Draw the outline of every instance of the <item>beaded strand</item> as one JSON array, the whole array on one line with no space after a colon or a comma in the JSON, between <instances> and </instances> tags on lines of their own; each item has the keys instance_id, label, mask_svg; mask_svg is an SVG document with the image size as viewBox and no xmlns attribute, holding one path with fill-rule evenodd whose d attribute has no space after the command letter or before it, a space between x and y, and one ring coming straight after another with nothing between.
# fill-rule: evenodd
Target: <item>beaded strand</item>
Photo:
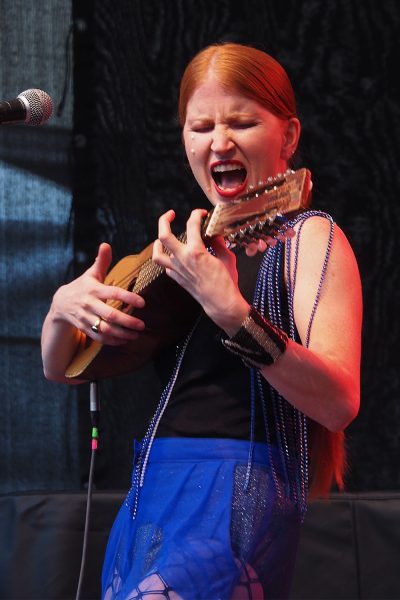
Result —
<instances>
[{"instance_id":1,"label":"beaded strand","mask_svg":"<svg viewBox=\"0 0 400 600\"><path fill-rule=\"evenodd\" d=\"M140 491L144 483L144 479L151 450L158 427L162 417L166 409L176 381L187 347L194 332L200 320L200 315L191 330L183 342L182 346L177 348L177 360L171 377L163 391L158 405L145 435L141 444L141 448L135 468L132 485L125 501L126 506L131 509L132 518L135 520L137 513Z\"/></svg>"},{"instance_id":2,"label":"beaded strand","mask_svg":"<svg viewBox=\"0 0 400 600\"><path fill-rule=\"evenodd\" d=\"M308 476L308 446L307 417L288 403L271 385L270 394L280 459L285 482L286 494L292 497L298 504L304 519L307 504ZM308 324L305 347L309 345L312 325L319 301L332 246L334 223L330 216L320 211L306 211L286 224L291 228L300 223L296 236L296 242L292 274L290 269L292 252L291 238L286 239L286 259L285 263L286 285L289 318L288 333L291 339L296 340L296 330L294 318L294 295L297 273L301 230L308 217L319 216L329 219L331 227L319 283ZM283 328L280 292L280 277L282 256L284 251L284 244L281 240L275 247L270 247L264 256L257 279L253 302L254 307L270 320L273 325ZM251 403L256 402L256 394L262 406L267 442L269 448L271 436L267 416L267 406L260 373L251 368L251 380L257 379L258 386L251 385ZM275 466L273 465L272 452L268 452L277 494L281 499L281 493Z\"/></svg>"},{"instance_id":3,"label":"beaded strand","mask_svg":"<svg viewBox=\"0 0 400 600\"><path fill-rule=\"evenodd\" d=\"M300 509L303 516L306 512L308 480L308 452L307 419L302 413L287 403L271 385L270 388L272 408L281 464L284 475L286 494L300 504ZM158 426L168 404L174 386L188 345L201 317L199 317L177 353L177 361L172 375L161 396L159 403L144 437L135 467L131 488L125 502L135 520L137 513L140 491L143 486L149 457ZM263 258L258 275L253 300L253 306L269 319L273 325L283 328L283 321L281 308L280 277L284 243L280 240L275 247L269 247ZM286 226L291 227L300 222L296 243L292 279L290 270L291 254L291 238L286 239L286 272L289 321L289 335L291 339L296 340L293 304L296 279L301 228L308 217L319 216L327 218L331 223L331 230L318 288L307 329L306 347L308 347L312 324L319 301L331 249L334 223L330 216L318 211L309 211L299 215ZM256 400L261 401L270 466L278 497L284 501L272 451L270 425L268 421L267 405L263 388L263 379L258 370L250 369L250 395L251 407L250 444L244 490L248 489L253 460Z\"/></svg>"}]
</instances>

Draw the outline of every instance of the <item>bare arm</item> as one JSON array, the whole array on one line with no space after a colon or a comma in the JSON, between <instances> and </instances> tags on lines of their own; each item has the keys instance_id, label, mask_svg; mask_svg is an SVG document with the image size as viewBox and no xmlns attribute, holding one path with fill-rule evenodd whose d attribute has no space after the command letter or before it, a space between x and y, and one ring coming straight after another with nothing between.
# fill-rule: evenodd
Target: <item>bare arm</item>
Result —
<instances>
[{"instance_id":1,"label":"bare arm","mask_svg":"<svg viewBox=\"0 0 400 600\"><path fill-rule=\"evenodd\" d=\"M297 408L329 429L334 431L343 429L357 414L359 402L359 376L362 304L360 279L354 255L344 235L339 228L335 228L331 253L319 305L312 326L309 349L290 340L286 351L273 365L263 368L262 374L285 398ZM173 215L170 211L160 219L159 240L154 246L153 259L166 267L167 273L195 297L211 319L231 336L235 334L249 311L249 305L242 296L237 286L237 276L234 258L219 238L213 245L216 256L211 256L202 244L199 231L203 211L194 211L187 225L188 242L186 246L181 245L169 230ZM326 219L315 217L308 220L302 229L294 305L295 321L303 343L305 338L315 295L318 285L329 233L329 225ZM162 244L172 252L171 258L162 253Z\"/></svg>"},{"instance_id":2,"label":"bare arm","mask_svg":"<svg viewBox=\"0 0 400 600\"><path fill-rule=\"evenodd\" d=\"M101 244L94 264L82 275L70 283L61 287L56 291L49 311L45 319L42 330L42 357L45 376L51 380L72 384L80 383L80 381L67 379L64 373L80 345L85 343L86 336L105 344L112 345L118 345L136 339L144 327L143 321L126 314L106 304L107 299L117 300L138 307L144 307L144 300L138 295L115 286L104 285L103 282L111 261L111 247L107 244ZM99 317L102 319L99 333L93 332L91 328Z\"/></svg>"},{"instance_id":3,"label":"bare arm","mask_svg":"<svg viewBox=\"0 0 400 600\"><path fill-rule=\"evenodd\" d=\"M311 329L309 349L290 341L287 351L276 363L263 369L263 375L281 394L307 415L334 431L344 429L356 415L359 407L362 304L361 284L355 257L343 232L335 225L330 259L328 265L319 303ZM303 343L305 343L309 321L319 281L329 233L329 223L323 217L313 217L304 224L301 236L297 280L294 298L294 313L296 325Z\"/></svg>"}]
</instances>

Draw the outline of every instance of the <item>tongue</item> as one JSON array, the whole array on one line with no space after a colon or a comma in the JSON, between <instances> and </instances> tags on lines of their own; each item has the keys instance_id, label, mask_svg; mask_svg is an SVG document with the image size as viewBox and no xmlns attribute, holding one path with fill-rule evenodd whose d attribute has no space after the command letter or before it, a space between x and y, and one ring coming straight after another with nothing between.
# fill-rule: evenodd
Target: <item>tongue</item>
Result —
<instances>
[{"instance_id":1,"label":"tongue","mask_svg":"<svg viewBox=\"0 0 400 600\"><path fill-rule=\"evenodd\" d=\"M244 181L245 173L243 169L237 169L239 170L228 171L221 173L220 177L219 186L223 189L232 189L242 185L243 181Z\"/></svg>"}]
</instances>

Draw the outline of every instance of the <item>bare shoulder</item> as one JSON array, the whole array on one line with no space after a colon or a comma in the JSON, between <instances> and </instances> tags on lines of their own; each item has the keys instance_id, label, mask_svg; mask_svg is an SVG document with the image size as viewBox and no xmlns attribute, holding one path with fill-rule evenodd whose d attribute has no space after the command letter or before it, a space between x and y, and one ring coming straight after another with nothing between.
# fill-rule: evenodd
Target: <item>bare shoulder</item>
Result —
<instances>
[{"instance_id":1,"label":"bare shoulder","mask_svg":"<svg viewBox=\"0 0 400 600\"><path fill-rule=\"evenodd\" d=\"M325 336L327 326L331 330L344 331L349 325L349 319L353 319L351 330L355 324L359 329L362 307L361 283L356 258L347 237L337 224L332 225L330 220L322 216L312 216L304 222L302 226L295 227L298 247L297 259L293 251L291 258L291 277L297 270L294 300L296 324L303 340L317 296L318 296L318 308L315 315L314 334L320 329L317 325L321 325L321 334Z\"/></svg>"},{"instance_id":2,"label":"bare shoulder","mask_svg":"<svg viewBox=\"0 0 400 600\"><path fill-rule=\"evenodd\" d=\"M298 240L294 243L299 243L299 259L301 259L302 265L308 268L312 267L319 268L327 255L329 255L328 267L331 272L337 266L352 270L358 275L358 268L354 253L350 244L344 232L336 223L332 223L328 218L319 215L315 215L304 221L302 225L298 224L294 227Z\"/></svg>"}]
</instances>

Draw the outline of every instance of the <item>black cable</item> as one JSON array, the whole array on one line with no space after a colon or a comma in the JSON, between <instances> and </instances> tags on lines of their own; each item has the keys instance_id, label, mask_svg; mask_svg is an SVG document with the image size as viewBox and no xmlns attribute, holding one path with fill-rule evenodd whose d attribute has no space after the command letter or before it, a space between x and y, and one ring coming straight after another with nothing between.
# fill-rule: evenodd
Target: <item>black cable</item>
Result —
<instances>
[{"instance_id":1,"label":"black cable","mask_svg":"<svg viewBox=\"0 0 400 600\"><path fill-rule=\"evenodd\" d=\"M85 526L84 533L82 554L80 572L78 586L76 596L76 600L80 600L81 589L85 570L87 549L88 534L89 528L91 508L92 489L95 458L96 454L96 450L92 448L91 459L89 477L86 509Z\"/></svg>"},{"instance_id":2,"label":"black cable","mask_svg":"<svg viewBox=\"0 0 400 600\"><path fill-rule=\"evenodd\" d=\"M80 572L76 596L76 600L80 600L82 587L85 571L88 537L90 521L92 495L94 472L95 458L98 446L98 426L100 409L100 405L97 386L97 382L90 382L90 409L92 424L92 448L88 484L85 522L82 553Z\"/></svg>"}]
</instances>

